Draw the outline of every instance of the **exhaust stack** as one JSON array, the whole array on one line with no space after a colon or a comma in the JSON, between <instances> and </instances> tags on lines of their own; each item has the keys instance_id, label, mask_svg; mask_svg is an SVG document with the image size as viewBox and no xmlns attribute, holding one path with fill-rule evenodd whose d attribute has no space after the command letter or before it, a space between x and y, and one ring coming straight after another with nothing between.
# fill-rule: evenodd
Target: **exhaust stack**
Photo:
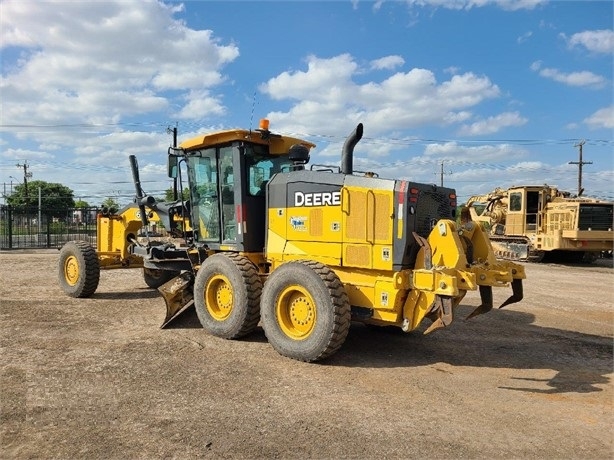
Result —
<instances>
[{"instance_id":1,"label":"exhaust stack","mask_svg":"<svg viewBox=\"0 0 614 460\"><path fill-rule=\"evenodd\" d=\"M346 174L353 174L353 151L356 144L361 140L363 133L363 124L359 123L355 129L348 137L343 145L341 163L341 173Z\"/></svg>"}]
</instances>

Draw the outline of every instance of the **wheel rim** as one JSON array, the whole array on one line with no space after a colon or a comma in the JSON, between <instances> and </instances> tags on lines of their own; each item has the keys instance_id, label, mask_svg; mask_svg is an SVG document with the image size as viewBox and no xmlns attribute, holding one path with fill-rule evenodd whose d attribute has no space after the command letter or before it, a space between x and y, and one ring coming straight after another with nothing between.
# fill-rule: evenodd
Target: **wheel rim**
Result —
<instances>
[{"instance_id":1,"label":"wheel rim","mask_svg":"<svg viewBox=\"0 0 614 460\"><path fill-rule=\"evenodd\" d=\"M316 322L316 305L311 296L305 289L300 286L291 286L282 291L278 299L276 306L276 313L281 330L288 336L298 340L303 340L310 336L314 329Z\"/></svg>"},{"instance_id":2,"label":"wheel rim","mask_svg":"<svg viewBox=\"0 0 614 460\"><path fill-rule=\"evenodd\" d=\"M71 286L75 286L79 279L79 264L77 258L74 256L69 256L64 263L64 277L67 283Z\"/></svg>"},{"instance_id":3,"label":"wheel rim","mask_svg":"<svg viewBox=\"0 0 614 460\"><path fill-rule=\"evenodd\" d=\"M206 286L205 291L206 307L211 316L216 320L222 321L228 318L232 311L233 307L233 290L228 278L222 275L216 275L210 279Z\"/></svg>"}]
</instances>

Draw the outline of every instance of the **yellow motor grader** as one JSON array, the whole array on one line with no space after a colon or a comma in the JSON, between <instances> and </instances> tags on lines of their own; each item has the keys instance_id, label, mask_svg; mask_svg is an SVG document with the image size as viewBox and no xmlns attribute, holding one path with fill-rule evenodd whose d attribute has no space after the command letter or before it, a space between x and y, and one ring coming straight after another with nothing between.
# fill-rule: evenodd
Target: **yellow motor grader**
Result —
<instances>
[{"instance_id":1,"label":"yellow motor grader","mask_svg":"<svg viewBox=\"0 0 614 460\"><path fill-rule=\"evenodd\" d=\"M190 189L190 200L160 203L142 192L136 159L130 157L136 192L135 204L112 215L99 216L97 249L84 242L68 242L61 250L59 264L60 285L72 297L92 297L98 285L100 269L143 267L147 284L160 290L168 308L163 327L192 303L204 330L216 336L233 340L251 333L260 322L270 344L282 355L310 363L333 355L344 343L352 320L380 326L395 325L407 332L418 328L425 318L432 320L425 333L450 325L456 308L469 290L480 289L481 303L469 317L489 311L493 306L492 287L511 286L513 292L500 307L522 300L523 265L496 259L488 237L480 225L466 219L459 225L455 224L456 196L453 189L403 180L383 179L372 173L360 173L353 170L353 149L364 133L360 123L345 141L340 166L307 165L314 143L270 132L267 120L262 120L259 130L227 130L201 135L168 150L168 174ZM150 235L151 221L159 222L170 235L165 238Z\"/></svg>"}]
</instances>

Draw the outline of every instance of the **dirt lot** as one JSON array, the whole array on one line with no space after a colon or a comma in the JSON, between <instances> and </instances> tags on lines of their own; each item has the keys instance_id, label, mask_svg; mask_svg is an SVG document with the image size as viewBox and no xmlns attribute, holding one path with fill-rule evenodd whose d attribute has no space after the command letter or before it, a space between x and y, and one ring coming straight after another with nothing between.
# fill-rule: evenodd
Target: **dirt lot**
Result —
<instances>
[{"instance_id":1,"label":"dirt lot","mask_svg":"<svg viewBox=\"0 0 614 460\"><path fill-rule=\"evenodd\" d=\"M613 399L614 272L610 261L594 266L528 265L524 302L464 322L459 318L449 329L425 336L353 325L343 349L323 364L305 364L281 357L268 345L261 330L243 341L227 341L206 335L190 309L169 329L159 330L166 309L158 292L146 289L139 270L104 271L95 297L83 300L67 298L56 284L57 251L0 253L1 373L1 458L11 458L469 458L613 458ZM477 294L470 294L457 312L464 317L479 303ZM495 300L501 302L509 293L496 289Z\"/></svg>"}]
</instances>

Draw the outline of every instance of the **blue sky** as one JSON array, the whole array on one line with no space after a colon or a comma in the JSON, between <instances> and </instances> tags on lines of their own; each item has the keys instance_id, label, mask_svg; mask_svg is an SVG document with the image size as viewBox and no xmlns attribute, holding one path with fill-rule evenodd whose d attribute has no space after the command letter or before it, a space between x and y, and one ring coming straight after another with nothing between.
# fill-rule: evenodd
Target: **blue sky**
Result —
<instances>
[{"instance_id":1,"label":"blue sky","mask_svg":"<svg viewBox=\"0 0 614 460\"><path fill-rule=\"evenodd\" d=\"M614 200L613 3L609 1L475 0L344 1L247 1L243 2L49 1L0 1L0 192L9 193L11 183L23 182L23 169L16 165L26 162L34 180L63 183L75 191L75 196L95 206L109 196L128 204L133 194L128 155L137 154L145 191L160 196L170 183L165 176L166 151L172 139L166 128L177 126L180 140L215 129L256 127L258 118L269 117L272 131L303 137L316 143L312 163L338 164L342 143L359 121L364 124L364 139L356 146L354 168L377 172L380 176L440 184L442 162L444 185L456 188L461 202L471 195L513 185L547 183L576 193L578 177L578 145L583 140L583 178L584 194Z\"/></svg>"}]
</instances>

